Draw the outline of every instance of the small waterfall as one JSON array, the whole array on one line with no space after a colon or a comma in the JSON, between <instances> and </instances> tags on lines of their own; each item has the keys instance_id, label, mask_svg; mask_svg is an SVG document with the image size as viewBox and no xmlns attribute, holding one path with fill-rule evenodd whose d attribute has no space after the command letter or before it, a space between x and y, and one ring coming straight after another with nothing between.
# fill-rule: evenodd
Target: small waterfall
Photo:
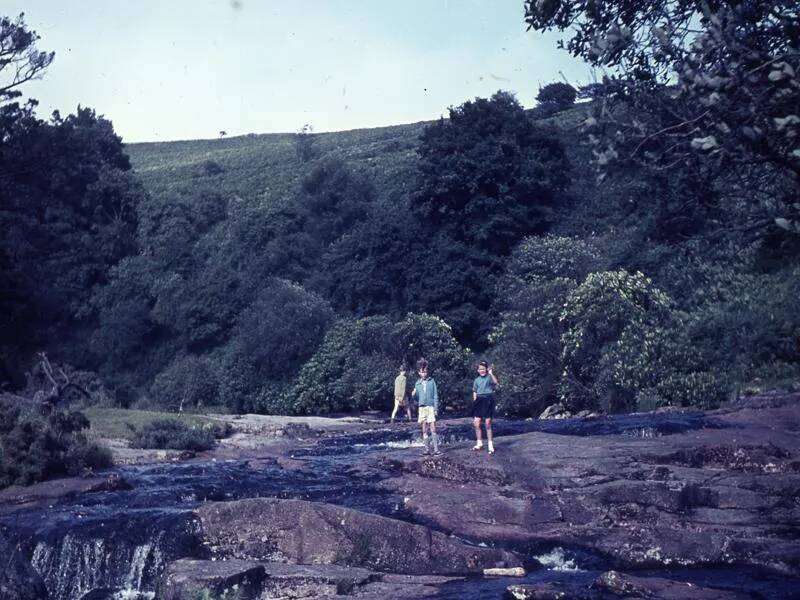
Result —
<instances>
[{"instance_id":1,"label":"small waterfall","mask_svg":"<svg viewBox=\"0 0 800 600\"><path fill-rule=\"evenodd\" d=\"M137 598L152 596L159 577L169 561L196 554L197 542L194 536L192 522L185 513L168 515L140 515L133 521L114 522L106 520L102 538L95 523L87 527L75 527L61 536L47 535L37 541L31 556L31 564L44 581L52 600L80 600L89 593L106 590L115 594L102 597Z\"/></svg>"}]
</instances>

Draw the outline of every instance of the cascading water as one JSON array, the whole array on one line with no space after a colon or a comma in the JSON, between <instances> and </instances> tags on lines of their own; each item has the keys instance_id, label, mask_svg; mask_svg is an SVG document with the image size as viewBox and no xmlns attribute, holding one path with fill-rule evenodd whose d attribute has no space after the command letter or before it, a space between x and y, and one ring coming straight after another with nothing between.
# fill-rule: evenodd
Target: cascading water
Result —
<instances>
[{"instance_id":1,"label":"cascading water","mask_svg":"<svg viewBox=\"0 0 800 600\"><path fill-rule=\"evenodd\" d=\"M381 478L391 476L367 467L371 461L362 459L374 453L417 445L415 426L332 436L299 444L291 454L308 468L283 469L268 457L253 456L250 460L182 463L121 468L113 470L132 485L130 490L92 493L64 499L49 507L16 511L0 517L3 530L17 543L43 578L53 600L152 600L161 573L169 562L182 557L207 558L209 552L198 543L191 509L203 502L255 497L295 498L333 503L400 519L414 520L414 515L403 509L403 499L392 495L379 485ZM650 437L716 425L700 413L637 415L551 421L497 421L494 428L498 437L534 431L580 436L618 434ZM582 586L608 565L597 565L566 550L557 548L529 555L545 567L528 576L540 580L552 578ZM508 581L479 579L443 588L441 598L502 598ZM471 428L467 423L443 426L443 440L446 444L471 439ZM780 589L779 583L769 582L773 588Z\"/></svg>"}]
</instances>

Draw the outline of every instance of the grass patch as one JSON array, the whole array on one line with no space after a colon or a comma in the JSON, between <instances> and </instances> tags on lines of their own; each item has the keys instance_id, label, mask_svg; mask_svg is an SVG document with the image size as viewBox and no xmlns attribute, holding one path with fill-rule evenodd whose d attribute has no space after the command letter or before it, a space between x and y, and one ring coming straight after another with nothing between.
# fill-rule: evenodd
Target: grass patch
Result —
<instances>
[{"instance_id":1,"label":"grass patch","mask_svg":"<svg viewBox=\"0 0 800 600\"><path fill-rule=\"evenodd\" d=\"M131 444L134 448L157 449L167 449L200 451L212 449L216 442L212 429L199 426L192 426L172 418L154 420L142 427L132 432Z\"/></svg>"},{"instance_id":2,"label":"grass patch","mask_svg":"<svg viewBox=\"0 0 800 600\"><path fill-rule=\"evenodd\" d=\"M175 420L189 427L193 427L212 431L213 436L219 438L228 436L230 431L226 424L214 419L200 415L126 409L106 408L88 408L83 411L89 420L91 434L96 437L133 439L134 433L157 421L167 419Z\"/></svg>"}]
</instances>

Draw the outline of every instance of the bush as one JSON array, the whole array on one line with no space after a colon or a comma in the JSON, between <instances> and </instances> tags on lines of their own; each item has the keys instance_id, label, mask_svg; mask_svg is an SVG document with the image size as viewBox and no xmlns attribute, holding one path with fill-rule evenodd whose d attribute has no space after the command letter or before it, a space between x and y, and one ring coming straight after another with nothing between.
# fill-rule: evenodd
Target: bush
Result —
<instances>
[{"instance_id":1,"label":"bush","mask_svg":"<svg viewBox=\"0 0 800 600\"><path fill-rule=\"evenodd\" d=\"M394 379L401 364L411 365L424 356L431 364L433 377L437 380L441 402L445 405L462 406L466 400L468 389L468 354L453 338L450 328L438 318L428 315L409 315L397 324L383 316L341 320L331 328L319 349L301 370L293 386L279 397L264 396L264 408L270 412L285 412L297 414L320 414L343 411L355 411L378 408L385 409L391 405Z\"/></svg>"},{"instance_id":2,"label":"bush","mask_svg":"<svg viewBox=\"0 0 800 600\"><path fill-rule=\"evenodd\" d=\"M598 406L607 411L631 410L634 406L635 396L631 388L620 384L613 367L617 363L609 359L618 351L625 353L624 344L646 339L645 332L651 327L664 326L669 321L671 300L665 293L653 286L651 280L639 272L632 274L622 271L610 271L590 274L567 298L560 319L564 327L561 360L565 370L560 385L562 400L571 407Z\"/></svg>"},{"instance_id":3,"label":"bush","mask_svg":"<svg viewBox=\"0 0 800 600\"><path fill-rule=\"evenodd\" d=\"M326 300L294 283L279 279L272 279L259 294L255 300L240 316L232 342L226 346L218 359L221 363L221 399L229 409L237 412L260 411L265 410L258 399L262 389L268 405L274 406L278 395L295 376L302 366L317 350L334 317L333 311Z\"/></svg>"},{"instance_id":4,"label":"bush","mask_svg":"<svg viewBox=\"0 0 800 600\"><path fill-rule=\"evenodd\" d=\"M78 475L88 470L104 468L112 465L111 455L108 450L88 441L83 432L90 425L83 413L56 411L45 417L33 410L32 405L24 405L18 400L7 396L0 398L0 482L0 488L16 484L27 485L50 478L65 475Z\"/></svg>"},{"instance_id":5,"label":"bush","mask_svg":"<svg viewBox=\"0 0 800 600\"><path fill-rule=\"evenodd\" d=\"M191 355L177 358L167 369L157 375L150 389L150 404L169 411L181 411L190 407L199 407L216 404L219 396L219 382L216 366L208 359Z\"/></svg>"},{"instance_id":6,"label":"bush","mask_svg":"<svg viewBox=\"0 0 800 600\"><path fill-rule=\"evenodd\" d=\"M514 251L508 261L505 273L497 287L497 305L501 312L500 321L491 334L492 353L503 381L503 391L500 409L517 415L536 416L549 404L557 400L557 387L563 368L561 364L561 336L563 332L560 318L566 299L590 271L599 265L596 248L581 239L547 236L526 238Z\"/></svg>"},{"instance_id":7,"label":"bush","mask_svg":"<svg viewBox=\"0 0 800 600\"><path fill-rule=\"evenodd\" d=\"M213 448L215 444L215 436L211 429L192 427L174 419L158 419L134 431L131 441L131 446L135 448L188 450L201 451Z\"/></svg>"},{"instance_id":8,"label":"bush","mask_svg":"<svg viewBox=\"0 0 800 600\"><path fill-rule=\"evenodd\" d=\"M533 113L536 118L544 118L555 114L571 107L575 102L577 91L573 86L562 82L554 82L541 87L536 97L537 103Z\"/></svg>"}]
</instances>

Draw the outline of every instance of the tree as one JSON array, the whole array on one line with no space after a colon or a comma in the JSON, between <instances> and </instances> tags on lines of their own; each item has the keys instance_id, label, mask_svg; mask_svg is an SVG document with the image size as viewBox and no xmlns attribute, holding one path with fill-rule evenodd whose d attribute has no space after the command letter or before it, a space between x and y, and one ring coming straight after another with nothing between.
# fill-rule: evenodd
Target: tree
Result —
<instances>
[{"instance_id":1,"label":"tree","mask_svg":"<svg viewBox=\"0 0 800 600\"><path fill-rule=\"evenodd\" d=\"M12 260L17 276L36 282L35 303L56 318L75 317L87 306L92 287L106 282L109 269L123 257L136 250L137 205L145 195L141 186L129 173L130 163L110 123L89 109L79 107L78 112L63 119L56 113L49 123L38 120L29 108L21 108L12 103L0 108L0 126L4 132L4 143L0 149L0 223L6 234L0 242L0 250Z\"/></svg>"},{"instance_id":2,"label":"tree","mask_svg":"<svg viewBox=\"0 0 800 600\"><path fill-rule=\"evenodd\" d=\"M539 118L550 116L571 107L575 102L577 92L574 87L566 83L560 82L554 82L541 87L536 97L537 103L534 113Z\"/></svg>"},{"instance_id":3,"label":"tree","mask_svg":"<svg viewBox=\"0 0 800 600\"><path fill-rule=\"evenodd\" d=\"M721 179L737 179L731 186L748 190L743 195L755 209L744 215L733 213L749 228L760 228L772 222L787 230L800 232L800 208L795 201L800 189L800 154L796 140L800 132L800 78L800 22L795 1L706 2L702 0L658 1L645 4L627 0L600 3L583 0L525 0L525 20L533 30L570 30L573 36L565 43L568 51L612 72L605 84L606 94L587 123L600 167L623 159L666 171L695 159Z\"/></svg>"},{"instance_id":4,"label":"tree","mask_svg":"<svg viewBox=\"0 0 800 600\"><path fill-rule=\"evenodd\" d=\"M505 255L523 235L544 232L552 221L552 211L569 183L569 166L562 147L554 133L532 123L517 100L508 92L498 92L489 99L478 98L449 110L449 120L441 120L425 128L421 136L418 189L412 198L412 206L423 219L459 241L494 255Z\"/></svg>"},{"instance_id":5,"label":"tree","mask_svg":"<svg viewBox=\"0 0 800 600\"><path fill-rule=\"evenodd\" d=\"M503 378L502 408L506 411L535 417L557 398L558 385L563 369L561 361L563 327L560 317L567 298L587 275L600 267L597 248L581 239L549 236L541 237L532 236L524 239L509 257L505 272L498 282L496 303L500 318L490 336L492 354Z\"/></svg>"},{"instance_id":6,"label":"tree","mask_svg":"<svg viewBox=\"0 0 800 600\"><path fill-rule=\"evenodd\" d=\"M24 21L24 12L12 21L9 17L0 17L0 104L21 96L21 92L18 88L23 84L41 76L54 59L54 52L37 51L36 43L40 38L35 32L28 29Z\"/></svg>"},{"instance_id":7,"label":"tree","mask_svg":"<svg viewBox=\"0 0 800 600\"><path fill-rule=\"evenodd\" d=\"M313 127L309 124L305 124L300 131L295 134L295 146L298 158L304 163L308 162L313 159L319 157L319 150L316 143L317 139L313 132Z\"/></svg>"},{"instance_id":8,"label":"tree","mask_svg":"<svg viewBox=\"0 0 800 600\"><path fill-rule=\"evenodd\" d=\"M343 319L334 324L327 333L318 350L302 368L294 384L278 399L274 394L265 396L264 405L270 412L301 414L321 414L340 411L354 411L390 406L392 394L392 382L400 364L410 365L422 357L428 359L433 367L441 396L449 406L463 407L468 396L468 355L452 336L451 328L440 319L431 315L409 315L397 323L382 315L357 319Z\"/></svg>"}]
</instances>

